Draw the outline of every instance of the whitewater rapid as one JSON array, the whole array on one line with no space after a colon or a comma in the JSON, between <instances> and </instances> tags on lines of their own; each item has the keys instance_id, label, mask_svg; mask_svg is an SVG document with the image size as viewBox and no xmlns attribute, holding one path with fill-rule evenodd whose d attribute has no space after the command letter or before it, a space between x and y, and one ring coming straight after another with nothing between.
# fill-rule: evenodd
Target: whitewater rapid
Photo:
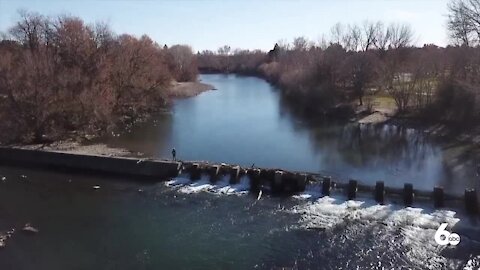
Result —
<instances>
[{"instance_id":1,"label":"whitewater rapid","mask_svg":"<svg viewBox=\"0 0 480 270\"><path fill-rule=\"evenodd\" d=\"M332 245L337 245L342 242L349 243L355 243L370 233L375 234L371 248L365 247L359 247L359 253L365 252L366 257L374 250L384 249L389 255L390 264L384 262L381 267L394 267L396 262L406 261L421 268L430 269L459 269L478 269L480 265L480 225L478 221L466 215L462 209L435 209L425 203L416 203L414 207L405 207L392 201L388 201L383 205L379 205L367 194L360 194L356 200L347 200L344 195L335 193L331 196L322 196L320 184L309 184L304 192L293 196L297 202L293 207L282 210L299 216L298 223L291 227L305 230L332 231L339 228L344 231L344 236L336 235L332 237ZM206 192L218 195L235 195L242 196L249 193L249 181L248 177L242 177L238 184L230 184L227 176L221 178L215 183L211 183L208 177L204 176L198 181L192 181L185 176L168 181L165 185L182 193L191 193ZM441 223L448 223L447 228L459 234L461 238L461 244L457 246L440 246L434 240L434 236ZM447 258L445 254L455 256L456 252L473 252L473 254L469 260L459 265ZM347 259L357 263L358 261Z\"/></svg>"}]
</instances>

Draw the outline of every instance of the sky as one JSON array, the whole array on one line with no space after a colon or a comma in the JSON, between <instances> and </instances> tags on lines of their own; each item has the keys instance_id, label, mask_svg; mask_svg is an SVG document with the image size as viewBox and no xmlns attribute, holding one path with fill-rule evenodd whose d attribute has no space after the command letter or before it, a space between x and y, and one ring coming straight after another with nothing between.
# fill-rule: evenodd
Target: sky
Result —
<instances>
[{"instance_id":1,"label":"sky","mask_svg":"<svg viewBox=\"0 0 480 270\"><path fill-rule=\"evenodd\" d=\"M328 35L332 26L336 23L361 23L366 20L375 21L380 20L387 24L391 22L406 23L410 24L415 33L415 42L419 47L426 43L433 43L443 47L449 43L446 27L447 0L321 0L317 1L305 0L180 0L175 1L171 0L80 0L0 0L0 31L4 32L18 20L18 9L24 9L50 16L65 14L78 16L88 23L107 22L116 33L127 33L139 36L145 33L160 44L189 44L195 51L214 50L226 44L234 48L270 50L278 40L292 41L294 37L303 36L312 41L319 41L323 34Z\"/></svg>"}]
</instances>

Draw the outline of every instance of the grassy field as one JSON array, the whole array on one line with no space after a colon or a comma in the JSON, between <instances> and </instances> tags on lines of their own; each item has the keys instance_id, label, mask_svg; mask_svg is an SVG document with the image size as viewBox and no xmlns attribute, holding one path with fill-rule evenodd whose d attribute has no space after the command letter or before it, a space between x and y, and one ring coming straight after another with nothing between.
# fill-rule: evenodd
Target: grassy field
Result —
<instances>
[{"instance_id":1,"label":"grassy field","mask_svg":"<svg viewBox=\"0 0 480 270\"><path fill-rule=\"evenodd\" d=\"M378 94L376 95L370 95L366 97L366 100L371 104L372 108L373 111L377 111L387 115L391 116L396 113L397 107L393 98L392 97L385 94Z\"/></svg>"}]
</instances>

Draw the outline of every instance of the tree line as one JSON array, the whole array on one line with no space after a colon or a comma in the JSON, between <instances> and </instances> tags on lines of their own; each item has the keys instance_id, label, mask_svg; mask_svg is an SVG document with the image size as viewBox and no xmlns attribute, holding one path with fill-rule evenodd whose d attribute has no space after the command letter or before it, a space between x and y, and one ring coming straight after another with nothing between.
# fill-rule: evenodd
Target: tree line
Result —
<instances>
[{"instance_id":1,"label":"tree line","mask_svg":"<svg viewBox=\"0 0 480 270\"><path fill-rule=\"evenodd\" d=\"M46 17L36 13L21 11L19 20L4 34L0 34L0 126L4 132L0 134L0 143L23 142L40 142L68 136L75 133L99 135L106 132L117 123L128 122L165 106L169 99L169 89L173 81L192 81L196 79L198 71L235 73L261 76L280 88L286 101L296 110L308 116L350 116L354 110L371 108L376 97L388 97L393 100L400 114L432 121L464 125L479 119L480 74L480 0L452 0L448 6L447 28L452 44L444 48L429 44L419 47L413 46L414 33L410 26L405 24L366 21L359 24L337 24L316 43L299 36L291 42L279 41L269 52L242 50L224 46L215 51L205 51L195 54L187 45L161 46L145 35L137 37L126 34L116 34L105 23L87 24L75 16Z\"/></svg>"},{"instance_id":2,"label":"tree line","mask_svg":"<svg viewBox=\"0 0 480 270\"><path fill-rule=\"evenodd\" d=\"M171 47L161 46L145 35L138 38L127 34L116 35L105 23L86 24L79 18L71 16L46 17L36 13L21 11L19 20L4 34L0 36L0 127L3 132L0 136L1 143L21 142L40 142L62 137L75 132L98 135L104 133L120 120L127 121L165 106L168 101L170 85L174 81L193 81L197 76L196 57L188 45L176 45Z\"/></svg>"},{"instance_id":3,"label":"tree line","mask_svg":"<svg viewBox=\"0 0 480 270\"><path fill-rule=\"evenodd\" d=\"M385 96L393 99L399 114L423 119L429 121L441 122L458 125L468 125L470 121L479 119L480 99L480 23L480 0L456 0L449 3L448 30L453 44L444 48L431 44L426 44L422 47L413 47L414 32L409 25L394 23L387 25L381 22L366 21L360 24L343 25L339 23L333 26L328 37L324 36L317 42L310 41L303 37L295 38L291 43L280 41L269 52L232 50L227 46L220 48L217 52L205 51L198 54L199 69L204 72L229 72L261 76L280 88L282 93L295 109L308 116L326 115L350 117L358 105L369 110L372 106L372 97Z\"/></svg>"}]
</instances>

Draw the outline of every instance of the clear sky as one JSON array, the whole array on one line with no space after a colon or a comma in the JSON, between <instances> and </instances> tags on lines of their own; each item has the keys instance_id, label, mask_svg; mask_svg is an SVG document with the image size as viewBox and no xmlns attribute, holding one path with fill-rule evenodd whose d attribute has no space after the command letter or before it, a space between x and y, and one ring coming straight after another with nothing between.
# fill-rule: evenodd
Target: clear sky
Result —
<instances>
[{"instance_id":1,"label":"clear sky","mask_svg":"<svg viewBox=\"0 0 480 270\"><path fill-rule=\"evenodd\" d=\"M234 48L269 50L275 42L282 39L289 41L298 36L303 36L317 42L322 34L329 34L331 26L338 22L345 23L360 23L365 20L380 20L386 22L402 22L409 23L415 31L417 45L432 43L443 46L449 43L445 27L448 0L327 0L323 1L291 0L263 0L222 0L181 0L177 1L145 0L80 0L0 0L0 31L6 31L18 18L17 9L25 9L47 15L68 14L78 16L88 22L102 21L108 22L116 33L129 33L137 36L147 34L160 44L189 44L196 50L210 49L214 50L223 45L229 45Z\"/></svg>"}]
</instances>

